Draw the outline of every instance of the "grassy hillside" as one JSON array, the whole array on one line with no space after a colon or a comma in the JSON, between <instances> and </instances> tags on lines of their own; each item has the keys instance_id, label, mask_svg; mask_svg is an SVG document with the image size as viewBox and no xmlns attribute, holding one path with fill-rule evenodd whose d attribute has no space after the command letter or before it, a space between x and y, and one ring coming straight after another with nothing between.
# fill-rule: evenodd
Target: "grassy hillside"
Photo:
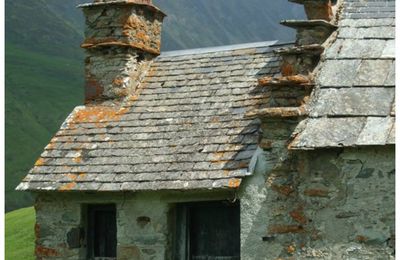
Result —
<instances>
[{"instance_id":1,"label":"grassy hillside","mask_svg":"<svg viewBox=\"0 0 400 260\"><path fill-rule=\"evenodd\" d=\"M34 210L31 206L30 208L25 208L11 212L7 213L5 217L6 228L5 231L5 260L17 260L21 259L28 260L34 260L34 231L35 215Z\"/></svg>"},{"instance_id":2,"label":"grassy hillside","mask_svg":"<svg viewBox=\"0 0 400 260\"><path fill-rule=\"evenodd\" d=\"M82 89L83 70L81 61L59 57L53 57L17 48L11 44L6 44L6 86L5 90L6 100L6 118L5 122L6 142L6 210L32 205L29 193L15 192L15 187L26 174L64 119L74 106L81 103L83 98Z\"/></svg>"},{"instance_id":3,"label":"grassy hillside","mask_svg":"<svg viewBox=\"0 0 400 260\"><path fill-rule=\"evenodd\" d=\"M15 192L15 187L27 173L51 137L74 106L83 103L83 51L78 47L83 37L83 17L81 11L75 7L79 4L90 0L37 0L33 1L21 0L6 0L6 29L6 78L5 83L6 105L6 118L5 122L6 136L6 211L32 205L29 193ZM278 20L303 17L303 11L299 5L291 4L284 0L280 1L250 0L243 1L239 0L153 0L156 4L168 14L163 31L163 50L182 49L278 39L287 40L293 38L293 33L278 24Z\"/></svg>"}]
</instances>

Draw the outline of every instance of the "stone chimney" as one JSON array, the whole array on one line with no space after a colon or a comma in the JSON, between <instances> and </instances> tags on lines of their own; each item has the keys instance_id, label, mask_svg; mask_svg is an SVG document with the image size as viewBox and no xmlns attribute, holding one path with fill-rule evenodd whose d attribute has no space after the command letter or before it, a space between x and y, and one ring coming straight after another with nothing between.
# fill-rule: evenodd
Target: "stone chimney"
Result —
<instances>
[{"instance_id":1,"label":"stone chimney","mask_svg":"<svg viewBox=\"0 0 400 260\"><path fill-rule=\"evenodd\" d=\"M152 4L152 0L94 0L93 3L85 4L78 6L83 9L86 20L85 39L81 46L86 50L85 69L85 102L112 100L120 100L127 96L134 95L136 89L152 59L160 54L162 24L165 14Z\"/></svg>"}]
</instances>

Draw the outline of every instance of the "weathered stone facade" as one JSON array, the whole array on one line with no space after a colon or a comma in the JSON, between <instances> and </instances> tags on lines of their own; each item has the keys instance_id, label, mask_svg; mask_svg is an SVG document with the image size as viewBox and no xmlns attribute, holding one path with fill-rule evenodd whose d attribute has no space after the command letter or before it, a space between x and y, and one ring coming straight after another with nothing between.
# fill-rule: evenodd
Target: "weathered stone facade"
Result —
<instances>
[{"instance_id":1,"label":"weathered stone facade","mask_svg":"<svg viewBox=\"0 0 400 260\"><path fill-rule=\"evenodd\" d=\"M383 148L353 148L308 152L296 152L289 157L297 168L292 168L282 165L277 167L281 153L275 149L267 151L259 150L255 177L247 178L241 191L242 215L242 259L394 259L394 199L395 183L394 146Z\"/></svg>"},{"instance_id":2,"label":"weathered stone facade","mask_svg":"<svg viewBox=\"0 0 400 260\"><path fill-rule=\"evenodd\" d=\"M233 195L228 192L217 192L189 193L184 196L180 193L172 192L166 192L150 193L128 194L61 194L49 196L44 193L37 196L35 207L37 213L36 236L36 253L37 259L86 259L86 241L84 235L78 236L74 239L68 239L79 228L85 235L85 205L115 203L117 208L117 237L118 241L117 250L117 260L131 260L152 259L156 260L171 259L172 251L172 235L170 214L177 203L199 201L225 199Z\"/></svg>"},{"instance_id":3,"label":"weathered stone facade","mask_svg":"<svg viewBox=\"0 0 400 260\"><path fill-rule=\"evenodd\" d=\"M394 259L395 172L394 153L394 82L393 59L394 41L386 39L374 30L393 30L393 19L369 16L377 9L392 6L391 1L376 3L370 8L368 2L318 0L292 0L297 3L304 4L309 21L284 21L283 24L297 29L296 45L276 46L272 44L220 51L155 57L159 51L159 32L162 13L147 0L137 1L100 1L84 6L88 21L87 39L83 45L87 50L86 68L88 105L75 110L48 146L29 174L18 188L36 193L36 259L88 259L88 208L92 205L115 205L117 236L116 260L185 260L175 255L177 210L179 203L213 201L240 202L240 259L248 260L341 259ZM378 38L385 51L370 54L371 42L358 35ZM355 42L351 37L360 37L360 48L353 54L349 46ZM373 70L375 59L382 59L386 65ZM372 70L384 79L367 80ZM339 20L343 7L345 20ZM349 71L351 63L358 68ZM372 23L373 31L365 30ZM384 91L387 95L374 95ZM367 67L356 65L368 63ZM356 30L355 36L348 33ZM351 72L358 77L349 77ZM358 78L364 79L361 86Z\"/></svg>"},{"instance_id":4,"label":"weathered stone facade","mask_svg":"<svg viewBox=\"0 0 400 260\"><path fill-rule=\"evenodd\" d=\"M241 204L241 259L370 259L393 259L394 247L394 186L395 182L394 147L380 148L351 148L313 152L299 152L295 154L297 168L289 170L279 165L279 149L265 150L259 149L254 160L254 176L248 177L242 185L238 198ZM85 242L81 241L79 248L72 249L68 241L69 234L78 228L84 229L84 205L100 203L113 203L117 204L118 250L118 259L124 260L171 259L171 240L170 211L178 202L201 201L228 199L233 196L231 192L185 193L164 192L150 193L133 194L62 194L49 196L45 193L38 196L36 202L37 222L36 227L37 243L36 252L38 259L86 259Z\"/></svg>"}]
</instances>

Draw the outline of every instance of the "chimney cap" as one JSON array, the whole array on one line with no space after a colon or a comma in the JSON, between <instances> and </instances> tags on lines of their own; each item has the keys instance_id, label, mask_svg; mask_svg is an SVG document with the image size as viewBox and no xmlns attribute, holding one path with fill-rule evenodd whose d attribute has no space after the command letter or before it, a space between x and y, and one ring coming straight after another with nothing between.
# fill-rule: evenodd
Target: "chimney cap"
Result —
<instances>
[{"instance_id":1,"label":"chimney cap","mask_svg":"<svg viewBox=\"0 0 400 260\"><path fill-rule=\"evenodd\" d=\"M165 17L167 15L152 3L152 0L94 0L94 2L93 3L89 3L81 4L76 7L81 8L88 8L97 6L110 5L139 5L146 6L151 9L151 10L159 13Z\"/></svg>"}]
</instances>

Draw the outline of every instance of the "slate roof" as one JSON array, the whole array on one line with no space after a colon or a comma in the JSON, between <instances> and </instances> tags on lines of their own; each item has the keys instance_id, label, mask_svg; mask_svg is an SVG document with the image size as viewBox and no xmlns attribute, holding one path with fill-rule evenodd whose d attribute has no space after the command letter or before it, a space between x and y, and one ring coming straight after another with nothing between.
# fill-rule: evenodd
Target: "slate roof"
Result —
<instances>
[{"instance_id":1,"label":"slate roof","mask_svg":"<svg viewBox=\"0 0 400 260\"><path fill-rule=\"evenodd\" d=\"M256 87L258 78L269 75L276 75L279 71L279 57L272 52L274 41L247 45L227 46L222 48L166 53L155 59L140 89L141 93L120 104L105 103L100 105L79 106L73 111L47 147L33 168L17 189L36 191L132 191L237 188L240 184L242 177L249 175L249 162L257 146L259 121L245 117L245 112L266 106L269 93L263 88Z\"/></svg>"},{"instance_id":2,"label":"slate roof","mask_svg":"<svg viewBox=\"0 0 400 260\"><path fill-rule=\"evenodd\" d=\"M320 65L320 70L316 77L317 85L310 106L310 117L301 123L296 131L297 136L291 144L291 149L309 149L333 147L351 147L369 145L395 144L395 39L395 1L371 0L345 0L342 16L339 22L338 36L334 42L324 53L324 60Z\"/></svg>"}]
</instances>

